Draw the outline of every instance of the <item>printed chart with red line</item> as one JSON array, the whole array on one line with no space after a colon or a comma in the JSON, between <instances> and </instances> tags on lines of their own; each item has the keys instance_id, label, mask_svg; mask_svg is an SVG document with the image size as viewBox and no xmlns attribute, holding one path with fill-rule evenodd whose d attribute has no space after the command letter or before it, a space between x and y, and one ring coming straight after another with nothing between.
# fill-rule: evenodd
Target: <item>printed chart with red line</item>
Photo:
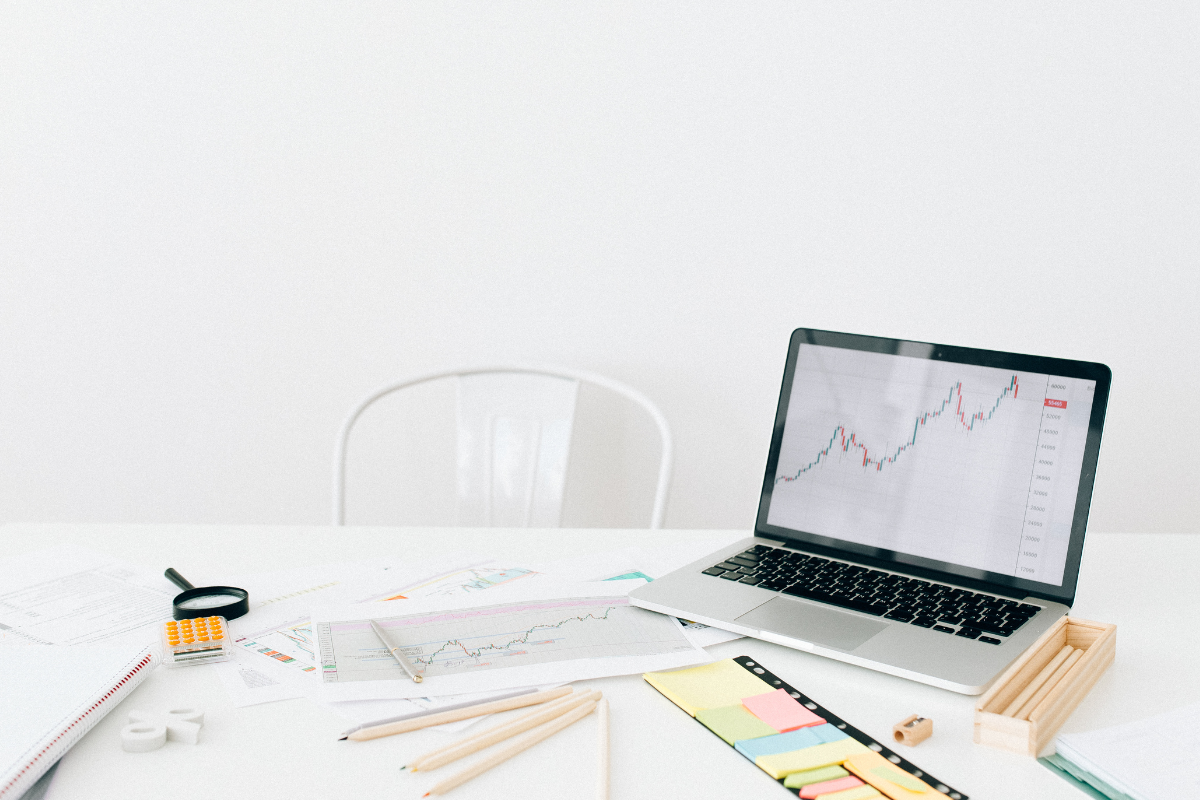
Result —
<instances>
[{"instance_id":1,"label":"printed chart with red line","mask_svg":"<svg viewBox=\"0 0 1200 800\"><path fill-rule=\"evenodd\" d=\"M423 677L458 675L510 667L533 666L577 659L688 653L694 650L673 619L630 606L625 596L604 596L518 602L383 618L376 621L402 645L402 651ZM322 677L325 683L400 679L405 677L397 663L382 646L365 620L317 622Z\"/></svg>"},{"instance_id":2,"label":"printed chart with red line","mask_svg":"<svg viewBox=\"0 0 1200 800\"><path fill-rule=\"evenodd\" d=\"M308 618L302 618L247 635L235 637L235 643L250 652L270 658L279 663L304 673L311 673L315 671L314 644L312 638L311 623Z\"/></svg>"},{"instance_id":3,"label":"printed chart with red line","mask_svg":"<svg viewBox=\"0 0 1200 800\"><path fill-rule=\"evenodd\" d=\"M1061 584L1095 382L897 355L804 345L799 350L767 520L772 525L1050 584Z\"/></svg>"}]
</instances>

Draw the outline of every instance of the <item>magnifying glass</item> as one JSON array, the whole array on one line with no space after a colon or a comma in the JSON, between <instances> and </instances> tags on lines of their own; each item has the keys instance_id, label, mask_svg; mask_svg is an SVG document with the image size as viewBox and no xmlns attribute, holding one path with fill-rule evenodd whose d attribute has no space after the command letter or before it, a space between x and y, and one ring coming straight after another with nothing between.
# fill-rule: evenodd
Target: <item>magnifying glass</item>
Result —
<instances>
[{"instance_id":1,"label":"magnifying glass","mask_svg":"<svg viewBox=\"0 0 1200 800\"><path fill-rule=\"evenodd\" d=\"M248 593L243 589L225 586L196 587L171 567L164 572L165 577L184 590L173 599L173 616L174 620L192 619L200 617L219 616L229 620L239 618L249 612Z\"/></svg>"}]
</instances>

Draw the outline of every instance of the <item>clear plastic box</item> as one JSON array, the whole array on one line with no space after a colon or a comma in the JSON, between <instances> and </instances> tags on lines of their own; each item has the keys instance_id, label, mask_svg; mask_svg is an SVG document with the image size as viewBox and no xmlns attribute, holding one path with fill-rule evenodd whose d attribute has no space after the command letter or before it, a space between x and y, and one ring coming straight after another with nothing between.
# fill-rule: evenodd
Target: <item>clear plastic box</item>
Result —
<instances>
[{"instance_id":1,"label":"clear plastic box","mask_svg":"<svg viewBox=\"0 0 1200 800\"><path fill-rule=\"evenodd\" d=\"M160 638L163 655L163 663L170 666L210 663L228 660L232 657L232 644L229 636L227 622L223 617L211 616L180 620L172 620L163 624Z\"/></svg>"}]
</instances>

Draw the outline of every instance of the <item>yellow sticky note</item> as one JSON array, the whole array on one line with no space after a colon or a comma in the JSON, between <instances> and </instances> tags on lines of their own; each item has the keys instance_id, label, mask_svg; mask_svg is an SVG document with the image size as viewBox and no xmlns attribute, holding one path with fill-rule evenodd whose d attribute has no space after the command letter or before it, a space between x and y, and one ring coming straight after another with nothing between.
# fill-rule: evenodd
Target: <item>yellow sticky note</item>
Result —
<instances>
[{"instance_id":1,"label":"yellow sticky note","mask_svg":"<svg viewBox=\"0 0 1200 800\"><path fill-rule=\"evenodd\" d=\"M947 797L928 784L896 766L879 754L871 751L850 757L843 765L847 769L869 785L873 786L892 800L933 800Z\"/></svg>"},{"instance_id":2,"label":"yellow sticky note","mask_svg":"<svg viewBox=\"0 0 1200 800\"><path fill-rule=\"evenodd\" d=\"M740 705L744 698L771 692L774 688L731 659L727 659L700 666L676 671L644 674L644 679L682 709L694 717L698 710Z\"/></svg>"},{"instance_id":3,"label":"yellow sticky note","mask_svg":"<svg viewBox=\"0 0 1200 800\"><path fill-rule=\"evenodd\" d=\"M816 796L816 800L867 800L880 797L880 793L874 788L868 785L864 785L853 788L835 792L821 794Z\"/></svg>"},{"instance_id":4,"label":"yellow sticky note","mask_svg":"<svg viewBox=\"0 0 1200 800\"><path fill-rule=\"evenodd\" d=\"M845 738L836 741L786 753L759 756L755 761L756 765L778 780L792 773L838 764L855 755L872 752L864 745L852 738Z\"/></svg>"}]
</instances>

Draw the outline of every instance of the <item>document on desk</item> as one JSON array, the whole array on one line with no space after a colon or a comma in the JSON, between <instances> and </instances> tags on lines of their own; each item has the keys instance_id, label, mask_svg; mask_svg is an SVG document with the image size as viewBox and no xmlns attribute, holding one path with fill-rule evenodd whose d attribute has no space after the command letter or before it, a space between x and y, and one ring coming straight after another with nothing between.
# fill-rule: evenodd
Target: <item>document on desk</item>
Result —
<instances>
[{"instance_id":1,"label":"document on desk","mask_svg":"<svg viewBox=\"0 0 1200 800\"><path fill-rule=\"evenodd\" d=\"M417 562L351 562L234 577L231 581L249 590L253 603L250 614L230 624L237 650L235 660L214 666L236 707L316 695L318 685L310 612L312 604L345 605L376 601L405 601L410 599L464 595L542 577L537 571L511 561L440 559ZM335 712L351 718L358 716L334 707Z\"/></svg>"},{"instance_id":2,"label":"document on desk","mask_svg":"<svg viewBox=\"0 0 1200 800\"><path fill-rule=\"evenodd\" d=\"M695 548L667 547L636 547L608 552L595 553L534 566L536 570L553 579L584 582L609 581L628 579L650 582L711 553L716 547L709 546L707 540ZM701 648L743 638L742 634L734 633L691 621L680 619L685 635ZM639 584L631 584L631 588L636 588Z\"/></svg>"},{"instance_id":3,"label":"document on desk","mask_svg":"<svg viewBox=\"0 0 1200 800\"><path fill-rule=\"evenodd\" d=\"M1200 746L1200 736L1197 732L1197 720L1200 715L1200 704L1192 704L1146 719L1083 733L1061 734L1055 739L1057 754L1100 779L1113 788L1137 800L1169 800L1200 797L1200 773L1195 766L1195 758Z\"/></svg>"},{"instance_id":4,"label":"document on desk","mask_svg":"<svg viewBox=\"0 0 1200 800\"><path fill-rule=\"evenodd\" d=\"M567 585L550 582L456 598L436 598L405 603L401 610L387 602L313 611L322 697L327 700L352 700L438 696L571 681L681 667L710 660L706 653L684 635L678 620L631 606L625 596L629 588L620 582ZM418 684L409 679L372 631L368 621L374 619L402 645L402 652L425 681Z\"/></svg>"},{"instance_id":5,"label":"document on desk","mask_svg":"<svg viewBox=\"0 0 1200 800\"><path fill-rule=\"evenodd\" d=\"M157 625L171 618L171 598L178 592L164 577L120 562L108 556L79 547L64 547L35 552L0 560L0 645L150 644L157 641Z\"/></svg>"}]
</instances>

